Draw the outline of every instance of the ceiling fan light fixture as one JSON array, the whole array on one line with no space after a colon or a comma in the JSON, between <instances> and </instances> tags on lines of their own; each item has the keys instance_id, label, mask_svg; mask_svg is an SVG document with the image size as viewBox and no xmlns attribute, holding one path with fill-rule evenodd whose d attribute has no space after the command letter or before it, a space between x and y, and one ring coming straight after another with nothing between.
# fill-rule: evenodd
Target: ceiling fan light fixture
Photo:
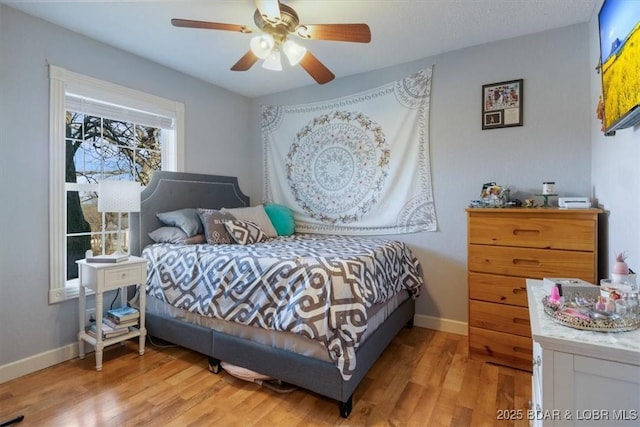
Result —
<instances>
[{"instance_id":1,"label":"ceiling fan light fixture","mask_svg":"<svg viewBox=\"0 0 640 427\"><path fill-rule=\"evenodd\" d=\"M371 39L371 32L368 25L361 23L300 24L299 16L293 8L281 2L290 0L255 0L256 7L253 16L256 29L243 25L185 19L172 19L171 24L177 27L195 28L239 32L244 34L260 32L250 40L250 49L231 67L231 71L247 71L262 58L262 68L273 70L282 70L281 53L285 55L291 66L300 65L318 84L324 84L333 80L335 76L311 51L289 40L294 34L305 40L320 40L361 43L369 43Z\"/></svg>"},{"instance_id":2,"label":"ceiling fan light fixture","mask_svg":"<svg viewBox=\"0 0 640 427\"><path fill-rule=\"evenodd\" d=\"M262 59L266 59L272 52L275 45L275 40L272 35L266 33L253 37L250 42L250 49L258 58Z\"/></svg>"},{"instance_id":3,"label":"ceiling fan light fixture","mask_svg":"<svg viewBox=\"0 0 640 427\"><path fill-rule=\"evenodd\" d=\"M307 49L291 40L287 40L282 46L282 50L285 54L291 66L297 65L302 59L306 53Z\"/></svg>"},{"instance_id":4,"label":"ceiling fan light fixture","mask_svg":"<svg viewBox=\"0 0 640 427\"><path fill-rule=\"evenodd\" d=\"M272 50L270 54L264 59L262 66L263 68L274 71L282 71L282 67L280 51L276 50Z\"/></svg>"}]
</instances>

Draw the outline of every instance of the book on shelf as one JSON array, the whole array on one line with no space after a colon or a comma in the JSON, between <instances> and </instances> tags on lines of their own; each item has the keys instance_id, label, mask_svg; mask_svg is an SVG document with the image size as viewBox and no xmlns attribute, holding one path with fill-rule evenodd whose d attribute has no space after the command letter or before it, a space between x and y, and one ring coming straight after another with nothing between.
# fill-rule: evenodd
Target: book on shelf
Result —
<instances>
[{"instance_id":1,"label":"book on shelf","mask_svg":"<svg viewBox=\"0 0 640 427\"><path fill-rule=\"evenodd\" d=\"M117 255L113 254L111 255L99 255L88 257L85 259L87 263L117 263L125 261L129 259L129 254L119 254Z\"/></svg>"},{"instance_id":2,"label":"book on shelf","mask_svg":"<svg viewBox=\"0 0 640 427\"><path fill-rule=\"evenodd\" d=\"M115 322L119 324L120 323L129 321L133 319L138 319L140 315L139 311L135 308L128 306L125 306L117 308L108 310L106 316L113 320Z\"/></svg>"},{"instance_id":3,"label":"book on shelf","mask_svg":"<svg viewBox=\"0 0 640 427\"><path fill-rule=\"evenodd\" d=\"M102 326L102 339L106 339L115 337L127 334L129 332L129 328L121 329L114 329L103 323ZM87 334L95 338L97 337L97 326L95 323L91 325L86 329Z\"/></svg>"},{"instance_id":4,"label":"book on shelf","mask_svg":"<svg viewBox=\"0 0 640 427\"><path fill-rule=\"evenodd\" d=\"M105 324L113 328L114 329L127 329L131 326L132 327L134 327L138 325L138 318L136 318L122 322L118 322L111 318L107 316L106 316L102 318L103 324L104 325Z\"/></svg>"}]
</instances>

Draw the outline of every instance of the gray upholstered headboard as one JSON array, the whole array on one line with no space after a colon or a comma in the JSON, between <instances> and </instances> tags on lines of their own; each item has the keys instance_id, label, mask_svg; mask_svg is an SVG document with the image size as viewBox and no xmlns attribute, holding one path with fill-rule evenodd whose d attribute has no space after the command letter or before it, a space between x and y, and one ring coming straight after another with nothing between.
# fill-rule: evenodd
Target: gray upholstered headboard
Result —
<instances>
[{"instance_id":1,"label":"gray upholstered headboard","mask_svg":"<svg viewBox=\"0 0 640 427\"><path fill-rule=\"evenodd\" d=\"M155 214L162 212L167 212L183 208L206 208L213 209L241 207L249 206L250 200L240 189L236 177L161 171L155 171L148 186L141 192L141 212L130 214L130 230L131 234L130 253L134 255L140 255L142 249L153 242L147 234L162 225Z\"/></svg>"}]
</instances>

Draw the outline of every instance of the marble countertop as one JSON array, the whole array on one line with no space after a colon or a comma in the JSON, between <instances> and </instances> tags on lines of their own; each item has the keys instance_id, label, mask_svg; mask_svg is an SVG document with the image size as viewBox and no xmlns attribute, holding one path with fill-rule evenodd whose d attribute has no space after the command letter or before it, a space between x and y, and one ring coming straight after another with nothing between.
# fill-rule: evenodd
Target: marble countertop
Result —
<instances>
[{"instance_id":1,"label":"marble countertop","mask_svg":"<svg viewBox=\"0 0 640 427\"><path fill-rule=\"evenodd\" d=\"M527 279L527 289L530 319L533 339L545 348L625 363L636 365L640 366L640 329L624 332L598 332L581 330L560 324L552 320L544 311L542 299L549 292L544 288L542 280Z\"/></svg>"}]
</instances>

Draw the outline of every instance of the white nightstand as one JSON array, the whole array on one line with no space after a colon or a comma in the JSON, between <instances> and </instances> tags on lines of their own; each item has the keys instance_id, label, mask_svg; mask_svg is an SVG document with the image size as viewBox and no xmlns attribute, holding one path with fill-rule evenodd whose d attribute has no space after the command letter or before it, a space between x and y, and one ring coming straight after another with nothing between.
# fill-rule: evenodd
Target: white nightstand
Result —
<instances>
[{"instance_id":1,"label":"white nightstand","mask_svg":"<svg viewBox=\"0 0 640 427\"><path fill-rule=\"evenodd\" d=\"M143 288L146 281L147 260L139 257L130 256L128 260L117 263L88 263L84 260L77 261L79 268L79 332L78 336L79 344L79 358L85 358L84 343L87 342L95 347L96 370L101 372L104 347L139 336L139 355L144 354L146 332L145 325L145 312L146 292ZM126 287L139 284L139 307L140 315L138 328L131 328L130 332L124 335L103 340L102 335L103 293L108 291ZM85 286L95 292L96 310L96 339L85 332L85 313L86 299ZM121 296L121 304L125 305L127 301L126 294L126 289L122 289Z\"/></svg>"}]
</instances>

